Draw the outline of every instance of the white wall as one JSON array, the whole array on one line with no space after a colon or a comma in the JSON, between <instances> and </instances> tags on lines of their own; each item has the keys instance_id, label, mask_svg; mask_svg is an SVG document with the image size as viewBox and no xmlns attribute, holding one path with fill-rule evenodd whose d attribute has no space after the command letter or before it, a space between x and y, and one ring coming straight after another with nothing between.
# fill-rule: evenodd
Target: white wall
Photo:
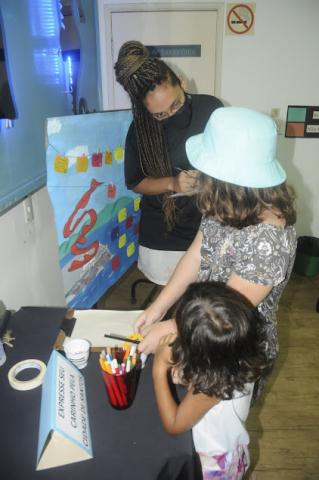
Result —
<instances>
[{"instance_id":1,"label":"white wall","mask_svg":"<svg viewBox=\"0 0 319 480\"><path fill-rule=\"evenodd\" d=\"M62 275L58 261L58 247L52 208L46 188L42 188L32 196L34 219L30 224L25 222L23 202L0 217L0 264L1 268L0 283L0 298L9 309L17 309L24 305L33 306L65 306Z\"/></svg>"},{"instance_id":2,"label":"white wall","mask_svg":"<svg viewBox=\"0 0 319 480\"><path fill-rule=\"evenodd\" d=\"M21 0L13 2L4 2L0 0L4 25L13 41L8 43L10 64L14 82L14 92L17 103L18 118L14 122L14 128L9 131L3 129L0 133L0 143L3 147L4 157L1 162L10 162L13 156L23 159L25 165L32 169L34 156L45 160L45 118L55 116L71 114L71 95L66 96L64 79L62 85L57 85L48 77L49 72L55 80L56 68L52 74L53 57L44 55L41 61L42 68L38 71L35 67L34 52L54 46L52 34L55 31L49 18L50 8L41 9L41 3L33 0ZM61 273L58 261L57 241L52 209L45 187L32 196L34 219L29 225L25 223L23 205L18 205L0 217L0 298L8 308L15 309L25 305L65 306L65 300ZM81 0L86 22L82 23L76 19L79 24L79 34L86 44L81 53L82 67L79 76L77 94L86 98L90 111L99 109L98 103L95 40L95 30L92 0ZM44 36L44 32L49 27L49 37ZM28 76L20 75L27 68ZM11 22L19 27L11 29ZM57 41L59 46L59 32L57 32ZM47 58L48 68L44 67ZM33 133L28 137L27 132Z\"/></svg>"},{"instance_id":3,"label":"white wall","mask_svg":"<svg viewBox=\"0 0 319 480\"><path fill-rule=\"evenodd\" d=\"M272 108L280 108L280 121L283 130L288 105L318 105L319 65L318 56L319 34L318 24L319 12L319 0L255 0L256 5L255 28L255 35L223 35L223 42L220 97L226 105L246 106L270 114ZM319 174L318 161L319 139L287 139L282 133L278 139L278 156L288 174L288 180L295 188L297 195L297 231L299 235L313 235L319 237L319 216L316 210L319 200L318 178ZM218 2L210 1L173 0L169 1L159 0L157 2L132 0L97 0L100 17L103 13L104 6L115 5L120 8L130 4L146 4L145 8L156 9L156 5L186 5L202 6L206 4L223 4L225 13L228 2L224 0ZM245 1L237 3L250 3ZM103 56L102 45L100 47Z\"/></svg>"},{"instance_id":4,"label":"white wall","mask_svg":"<svg viewBox=\"0 0 319 480\"><path fill-rule=\"evenodd\" d=\"M229 104L249 106L267 113L274 107L280 108L282 120L286 117L287 104L318 105L319 65L318 59L319 31L317 24L319 16L319 0L257 0L255 36L224 36L223 41L221 92L222 99ZM33 195L34 224L25 224L22 204L0 217L0 262L2 274L0 280L0 297L9 308L18 308L22 305L65 305L61 275L58 265L57 243L52 211L45 188ZM319 216L316 209L319 204L318 173L318 155L319 139L286 139L280 135L278 151L279 157L288 172L290 181L296 188L298 195L298 234L319 236ZM117 4L138 2L132 2L117 0ZM98 0L101 6L104 0ZM187 3L185 1L169 3Z\"/></svg>"},{"instance_id":5,"label":"white wall","mask_svg":"<svg viewBox=\"0 0 319 480\"><path fill-rule=\"evenodd\" d=\"M280 117L284 125L288 105L319 105L318 87L319 83L319 65L318 56L319 34L318 24L319 12L319 0L256 0L256 20L254 36L224 36L221 90L223 100L233 105L248 106L269 114L273 107L280 108ZM318 187L319 173L319 139L291 139L280 135L278 139L278 156L288 174L288 181L294 186L298 196L297 203L298 214L297 223L298 234L319 236L319 191Z\"/></svg>"}]
</instances>

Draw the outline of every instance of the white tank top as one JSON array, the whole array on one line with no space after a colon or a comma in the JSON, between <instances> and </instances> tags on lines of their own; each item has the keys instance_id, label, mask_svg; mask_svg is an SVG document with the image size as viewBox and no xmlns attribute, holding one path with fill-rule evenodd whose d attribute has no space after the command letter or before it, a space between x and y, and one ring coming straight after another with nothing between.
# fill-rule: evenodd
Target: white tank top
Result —
<instances>
[{"instance_id":1,"label":"white tank top","mask_svg":"<svg viewBox=\"0 0 319 480\"><path fill-rule=\"evenodd\" d=\"M249 436L244 424L248 415L254 384L250 383L245 385L245 394L241 392L235 392L233 399L221 401L207 412L203 418L193 427L193 438L196 451L211 456L218 453L222 453L234 451L238 445L249 445Z\"/></svg>"}]
</instances>

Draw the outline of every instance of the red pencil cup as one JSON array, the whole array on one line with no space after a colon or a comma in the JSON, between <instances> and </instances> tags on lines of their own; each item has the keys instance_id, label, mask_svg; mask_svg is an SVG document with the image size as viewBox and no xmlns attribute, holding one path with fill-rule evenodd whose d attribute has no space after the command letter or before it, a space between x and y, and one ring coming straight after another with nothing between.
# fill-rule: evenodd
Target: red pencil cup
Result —
<instances>
[{"instance_id":1,"label":"red pencil cup","mask_svg":"<svg viewBox=\"0 0 319 480\"><path fill-rule=\"evenodd\" d=\"M131 406L135 397L139 380L141 369L135 367L128 372L120 375L118 374L112 374L105 371L101 370L110 404L116 409L121 410L126 409Z\"/></svg>"}]
</instances>

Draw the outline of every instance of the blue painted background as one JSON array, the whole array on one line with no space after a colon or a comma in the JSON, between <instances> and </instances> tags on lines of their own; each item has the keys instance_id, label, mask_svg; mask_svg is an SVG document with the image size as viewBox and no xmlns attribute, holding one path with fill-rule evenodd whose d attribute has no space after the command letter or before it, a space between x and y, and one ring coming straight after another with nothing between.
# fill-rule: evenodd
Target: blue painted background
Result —
<instances>
[{"instance_id":1,"label":"blue painted background","mask_svg":"<svg viewBox=\"0 0 319 480\"><path fill-rule=\"evenodd\" d=\"M63 277L66 300L69 307L82 308L91 308L99 299L127 270L137 260L138 248L138 228L140 216L139 204L140 196L126 189L124 178L124 148L127 131L132 119L131 111L113 111L101 113L53 118L48 120L48 141L47 156L48 190L53 207L59 246L59 259ZM98 243L98 251L90 258L93 243ZM83 172L79 166L84 154L86 167ZM93 158L97 152L100 156L101 161L97 166ZM90 211L97 215L93 224L89 215ZM116 189L114 195L109 195L109 187ZM74 247L78 249L79 253L72 251ZM84 251L90 246L91 250ZM78 261L83 265L77 266ZM66 165L65 170L61 165ZM85 228L87 232L83 235Z\"/></svg>"}]
</instances>

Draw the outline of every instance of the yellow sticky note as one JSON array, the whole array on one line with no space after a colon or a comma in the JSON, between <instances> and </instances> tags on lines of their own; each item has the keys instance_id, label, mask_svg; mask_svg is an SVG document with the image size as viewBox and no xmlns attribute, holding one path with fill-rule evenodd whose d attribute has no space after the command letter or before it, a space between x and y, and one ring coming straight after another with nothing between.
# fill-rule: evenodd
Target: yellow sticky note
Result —
<instances>
[{"instance_id":1,"label":"yellow sticky note","mask_svg":"<svg viewBox=\"0 0 319 480\"><path fill-rule=\"evenodd\" d=\"M84 155L81 156L76 158L76 171L79 172L86 172L88 169L88 157Z\"/></svg>"},{"instance_id":2,"label":"yellow sticky note","mask_svg":"<svg viewBox=\"0 0 319 480\"><path fill-rule=\"evenodd\" d=\"M141 197L138 197L134 199L134 210L137 211L139 210L140 206Z\"/></svg>"},{"instance_id":3,"label":"yellow sticky note","mask_svg":"<svg viewBox=\"0 0 319 480\"><path fill-rule=\"evenodd\" d=\"M112 152L110 150L106 150L105 153L105 164L112 164Z\"/></svg>"},{"instance_id":4,"label":"yellow sticky note","mask_svg":"<svg viewBox=\"0 0 319 480\"><path fill-rule=\"evenodd\" d=\"M68 169L68 162L69 164L68 158L57 154L54 160L54 171L58 173L67 173Z\"/></svg>"},{"instance_id":5,"label":"yellow sticky note","mask_svg":"<svg viewBox=\"0 0 319 480\"><path fill-rule=\"evenodd\" d=\"M114 150L114 156L115 160L119 161L120 160L122 159L124 154L124 150L123 147L119 146L117 146Z\"/></svg>"},{"instance_id":6,"label":"yellow sticky note","mask_svg":"<svg viewBox=\"0 0 319 480\"><path fill-rule=\"evenodd\" d=\"M133 255L135 251L135 245L136 244L132 243L128 245L127 250L127 257L129 257Z\"/></svg>"},{"instance_id":7,"label":"yellow sticky note","mask_svg":"<svg viewBox=\"0 0 319 480\"><path fill-rule=\"evenodd\" d=\"M123 209L119 210L118 215L118 222L124 222L122 221L126 220L127 216L127 212L126 208L121 208Z\"/></svg>"},{"instance_id":8,"label":"yellow sticky note","mask_svg":"<svg viewBox=\"0 0 319 480\"><path fill-rule=\"evenodd\" d=\"M118 247L121 248L126 244L126 234L124 234L120 236L118 242Z\"/></svg>"}]
</instances>

